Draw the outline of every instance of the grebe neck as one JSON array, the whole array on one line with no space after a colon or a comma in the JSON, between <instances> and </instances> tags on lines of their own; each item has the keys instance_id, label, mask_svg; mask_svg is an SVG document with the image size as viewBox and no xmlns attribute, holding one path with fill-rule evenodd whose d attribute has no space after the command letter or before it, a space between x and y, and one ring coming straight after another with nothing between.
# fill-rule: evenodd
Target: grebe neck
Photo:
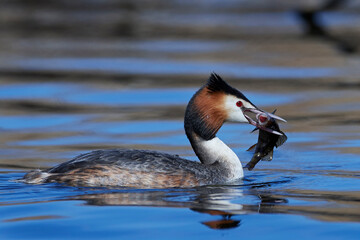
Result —
<instances>
[{"instance_id":1,"label":"grebe neck","mask_svg":"<svg viewBox=\"0 0 360 240\"><path fill-rule=\"evenodd\" d=\"M206 165L210 165L217 164L224 169L224 175L226 175L228 179L234 179L243 177L243 171L241 163L239 159L233 151L215 135L229 116L226 103L229 90L235 91L218 77L219 76L212 75L207 83L194 94L187 106L185 113L184 125L185 131L194 151L201 162Z\"/></svg>"},{"instance_id":2,"label":"grebe neck","mask_svg":"<svg viewBox=\"0 0 360 240\"><path fill-rule=\"evenodd\" d=\"M227 179L235 179L243 177L243 171L241 163L237 156L227 145L216 136L216 134L225 121L225 118L215 107L205 111L199 108L199 95L203 95L204 89L200 89L193 97L190 101L188 105L185 113L184 126L186 134L196 155L202 163L206 165L219 164L224 170L224 175L227 175Z\"/></svg>"},{"instance_id":3,"label":"grebe neck","mask_svg":"<svg viewBox=\"0 0 360 240\"><path fill-rule=\"evenodd\" d=\"M243 177L243 170L242 165L239 159L235 153L221 140L217 136L209 140L204 139L192 132L191 136L187 135L194 151L201 162L206 165L219 164L224 170L224 174L226 174L229 179L237 179Z\"/></svg>"}]
</instances>

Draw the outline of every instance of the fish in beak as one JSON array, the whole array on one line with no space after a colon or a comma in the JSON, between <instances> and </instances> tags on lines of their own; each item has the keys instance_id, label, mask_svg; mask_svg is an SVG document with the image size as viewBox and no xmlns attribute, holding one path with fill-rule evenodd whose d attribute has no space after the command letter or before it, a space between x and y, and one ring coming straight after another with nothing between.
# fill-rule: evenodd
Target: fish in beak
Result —
<instances>
[{"instance_id":1,"label":"fish in beak","mask_svg":"<svg viewBox=\"0 0 360 240\"><path fill-rule=\"evenodd\" d=\"M256 121L252 120L251 118L247 118L251 124L257 127L253 131L259 130L258 142L247 150L249 151L255 149L255 152L250 162L244 167L251 171L260 160L271 161L273 158L273 151L275 147L277 148L287 141L287 137L284 132L281 131L279 126L275 119L287 122L285 120L275 115L274 114L276 110L272 113L268 113L263 111L261 112L255 111L256 117Z\"/></svg>"}]
</instances>

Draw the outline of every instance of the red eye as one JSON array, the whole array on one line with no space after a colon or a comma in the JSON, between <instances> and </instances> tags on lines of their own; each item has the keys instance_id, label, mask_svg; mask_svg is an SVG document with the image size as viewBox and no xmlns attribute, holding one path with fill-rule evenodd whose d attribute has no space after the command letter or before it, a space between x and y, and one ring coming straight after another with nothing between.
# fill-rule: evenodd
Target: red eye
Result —
<instances>
[{"instance_id":1,"label":"red eye","mask_svg":"<svg viewBox=\"0 0 360 240\"><path fill-rule=\"evenodd\" d=\"M266 116L262 115L259 116L259 121L263 123L267 121L268 119Z\"/></svg>"},{"instance_id":2,"label":"red eye","mask_svg":"<svg viewBox=\"0 0 360 240\"><path fill-rule=\"evenodd\" d=\"M238 101L237 103L236 101L236 106L238 107L242 107L243 105L242 101Z\"/></svg>"}]
</instances>

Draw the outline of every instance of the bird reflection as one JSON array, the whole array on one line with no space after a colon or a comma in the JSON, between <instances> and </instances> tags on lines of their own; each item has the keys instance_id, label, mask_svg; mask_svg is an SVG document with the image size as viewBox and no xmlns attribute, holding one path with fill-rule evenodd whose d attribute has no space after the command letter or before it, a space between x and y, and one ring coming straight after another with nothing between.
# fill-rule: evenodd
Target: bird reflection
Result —
<instances>
[{"instance_id":1,"label":"bird reflection","mask_svg":"<svg viewBox=\"0 0 360 240\"><path fill-rule=\"evenodd\" d=\"M112 192L107 192L101 191L99 194L96 189L90 194L76 196L71 198L73 200L81 200L85 201L87 205L106 206L146 206L159 207L186 208L199 213L210 215L217 219L201 222L204 225L212 229L226 229L239 227L241 223L239 216L253 212L262 213L277 212L273 207L280 204L288 203L286 199L271 196L270 193L262 194L256 189L252 189L244 195L242 188L237 187L227 186L220 186L218 187L203 187L188 189L147 190L124 189L122 190L108 190ZM259 199L258 204L242 204L233 202L249 197L253 198L254 196Z\"/></svg>"},{"instance_id":2,"label":"bird reflection","mask_svg":"<svg viewBox=\"0 0 360 240\"><path fill-rule=\"evenodd\" d=\"M230 219L232 215L229 215L229 216L228 220L225 216L223 219L219 220L209 221L203 222L201 223L212 229L226 229L235 228L240 226L240 220L234 220Z\"/></svg>"}]
</instances>

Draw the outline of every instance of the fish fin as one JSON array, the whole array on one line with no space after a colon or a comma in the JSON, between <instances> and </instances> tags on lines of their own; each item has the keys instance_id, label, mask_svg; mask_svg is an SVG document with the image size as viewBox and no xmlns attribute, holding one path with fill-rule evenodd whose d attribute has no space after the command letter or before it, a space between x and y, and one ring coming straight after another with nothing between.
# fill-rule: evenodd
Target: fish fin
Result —
<instances>
[{"instance_id":1,"label":"fish fin","mask_svg":"<svg viewBox=\"0 0 360 240\"><path fill-rule=\"evenodd\" d=\"M287 136L285 135L286 134L280 131L283 135L279 136L279 137L275 145L277 148L283 144L287 141Z\"/></svg>"},{"instance_id":2,"label":"fish fin","mask_svg":"<svg viewBox=\"0 0 360 240\"><path fill-rule=\"evenodd\" d=\"M250 132L251 133L252 133L260 129L257 127Z\"/></svg>"},{"instance_id":3,"label":"fish fin","mask_svg":"<svg viewBox=\"0 0 360 240\"><path fill-rule=\"evenodd\" d=\"M255 148L257 144L252 145L250 148L249 146L249 150L248 148L247 151L251 151L256 150L253 148Z\"/></svg>"},{"instance_id":4,"label":"fish fin","mask_svg":"<svg viewBox=\"0 0 360 240\"><path fill-rule=\"evenodd\" d=\"M246 168L250 171L252 170L261 159L260 153L255 153L257 154L254 154L250 162L248 162L244 168Z\"/></svg>"},{"instance_id":5,"label":"fish fin","mask_svg":"<svg viewBox=\"0 0 360 240\"><path fill-rule=\"evenodd\" d=\"M273 157L273 150L271 150L267 155L260 159L263 161L272 161Z\"/></svg>"}]
</instances>

